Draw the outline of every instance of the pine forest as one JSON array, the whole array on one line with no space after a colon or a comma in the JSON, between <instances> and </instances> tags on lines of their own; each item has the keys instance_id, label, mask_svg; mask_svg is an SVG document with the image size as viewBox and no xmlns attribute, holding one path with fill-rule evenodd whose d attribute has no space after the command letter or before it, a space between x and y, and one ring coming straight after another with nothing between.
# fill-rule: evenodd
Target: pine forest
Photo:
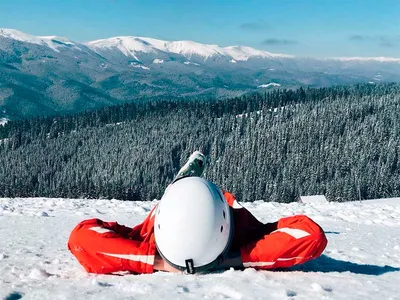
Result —
<instances>
[{"instance_id":1,"label":"pine forest","mask_svg":"<svg viewBox=\"0 0 400 300\"><path fill-rule=\"evenodd\" d=\"M287 202L295 201L299 195L325 194L330 201L354 200L400 196L400 84L360 84L351 86L340 86L325 88L302 88L295 90L275 90L226 99L171 99L119 105L79 114L11 121L0 127L0 197L17 197L114 198L128 200L151 200L160 197L180 167L194 150L201 150L209 157L204 177L235 194L240 201L253 201L257 200Z\"/></svg>"}]
</instances>

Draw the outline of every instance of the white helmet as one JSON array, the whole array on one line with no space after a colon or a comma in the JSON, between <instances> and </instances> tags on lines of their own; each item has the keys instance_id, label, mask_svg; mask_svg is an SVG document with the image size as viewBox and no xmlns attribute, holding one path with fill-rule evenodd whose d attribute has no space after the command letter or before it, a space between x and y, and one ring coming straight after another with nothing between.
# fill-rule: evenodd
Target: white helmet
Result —
<instances>
[{"instance_id":1,"label":"white helmet","mask_svg":"<svg viewBox=\"0 0 400 300\"><path fill-rule=\"evenodd\" d=\"M161 257L174 267L181 270L185 270L189 273L202 272L214 266L229 249L233 234L233 224L230 209L220 189L214 184L200 177L185 177L175 182L167 188L156 210L154 229L156 246Z\"/></svg>"}]
</instances>

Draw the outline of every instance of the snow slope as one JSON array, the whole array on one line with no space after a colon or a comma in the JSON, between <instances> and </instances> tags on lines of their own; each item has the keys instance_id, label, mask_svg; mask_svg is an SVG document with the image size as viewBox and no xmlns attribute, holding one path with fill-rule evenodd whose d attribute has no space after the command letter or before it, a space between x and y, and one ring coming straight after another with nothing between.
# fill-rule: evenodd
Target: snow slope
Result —
<instances>
[{"instance_id":1,"label":"snow slope","mask_svg":"<svg viewBox=\"0 0 400 300\"><path fill-rule=\"evenodd\" d=\"M8 121L8 119L6 118L0 118L0 126L5 125Z\"/></svg>"},{"instance_id":2,"label":"snow slope","mask_svg":"<svg viewBox=\"0 0 400 300\"><path fill-rule=\"evenodd\" d=\"M84 44L80 44L64 37L52 36L36 36L13 29L4 28L0 28L0 37L11 39L22 42L46 46L57 52L62 48L69 48L80 51L87 46L96 52L101 54L104 51L119 51L124 55L140 61L137 55L145 53L155 55L162 53L173 54L179 54L189 59L193 56L201 57L205 61L211 57L226 57L232 64L241 61L247 61L252 58L268 59L292 59L297 57L291 55L274 53L245 46L233 46L223 47L218 45L204 44L188 40L178 41L170 41L162 40L146 37L120 36L90 41ZM400 63L400 58L386 57L331 57L333 58L315 59L319 62L325 60L331 61L352 62L369 62L392 63Z\"/></svg>"},{"instance_id":3,"label":"snow slope","mask_svg":"<svg viewBox=\"0 0 400 300\"><path fill-rule=\"evenodd\" d=\"M281 85L277 83L271 82L271 83L259 85L258 88L264 88L273 87L277 87L281 86Z\"/></svg>"},{"instance_id":4,"label":"snow slope","mask_svg":"<svg viewBox=\"0 0 400 300\"><path fill-rule=\"evenodd\" d=\"M144 37L123 36L117 37L92 41L87 43L87 46L95 51L100 53L104 50L119 50L126 56L130 56L138 60L137 54L142 53L154 53L161 52L179 54L189 59L193 56L198 56L206 60L211 57L217 56L230 58L236 61L246 61L250 58L254 57L263 58L292 58L293 56L282 54L275 54L265 51L259 50L249 47L239 46L221 47L217 45L213 45L203 44L191 41L167 41Z\"/></svg>"},{"instance_id":5,"label":"snow slope","mask_svg":"<svg viewBox=\"0 0 400 300\"><path fill-rule=\"evenodd\" d=\"M334 57L329 59L343 61L347 62L352 61L362 61L366 62L370 61L383 62L391 63L395 62L400 63L400 58L386 57Z\"/></svg>"},{"instance_id":6,"label":"snow slope","mask_svg":"<svg viewBox=\"0 0 400 300\"><path fill-rule=\"evenodd\" d=\"M347 203L303 204L296 203L286 204L255 202L244 205L263 222L273 221L283 216L306 213L323 227L327 235L329 243L324 255L319 259L286 271L256 271L252 268L241 271L230 270L206 275L188 275L164 273L118 276L87 274L67 250L66 245L69 234L75 225L83 219L97 217L106 220L116 220L122 224L133 226L142 221L156 202L124 202L115 200L49 199L44 198L16 199L2 198L0 202L0 299L52 299L227 299L400 299L398 284L400 279L400 199L380 200Z\"/></svg>"},{"instance_id":7,"label":"snow slope","mask_svg":"<svg viewBox=\"0 0 400 300\"><path fill-rule=\"evenodd\" d=\"M48 47L57 52L59 52L58 48L65 47L70 47L76 50L81 50L77 43L75 43L68 39L63 37L53 36L36 36L25 33L14 29L10 29L0 28L0 36L11 39L32 44L43 45Z\"/></svg>"}]
</instances>

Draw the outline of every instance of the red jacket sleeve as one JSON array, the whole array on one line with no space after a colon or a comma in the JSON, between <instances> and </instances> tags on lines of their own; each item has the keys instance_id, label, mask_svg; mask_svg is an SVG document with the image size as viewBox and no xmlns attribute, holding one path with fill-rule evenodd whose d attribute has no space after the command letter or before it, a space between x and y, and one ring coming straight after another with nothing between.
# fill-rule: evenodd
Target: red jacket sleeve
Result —
<instances>
[{"instance_id":1,"label":"red jacket sleeve","mask_svg":"<svg viewBox=\"0 0 400 300\"><path fill-rule=\"evenodd\" d=\"M228 192L224 192L225 199L232 208L235 230L234 236L231 248L232 252L240 251L241 257L244 267L253 267L259 269L266 269L288 267L305 262L313 258L320 256L327 244L327 240L323 231L318 224L306 216L300 215L280 219L278 222L264 224L255 218L247 209L240 205L232 194Z\"/></svg>"},{"instance_id":2,"label":"red jacket sleeve","mask_svg":"<svg viewBox=\"0 0 400 300\"><path fill-rule=\"evenodd\" d=\"M242 246L240 250L242 260L244 267L253 267L259 269L284 268L290 267L294 265L304 263L311 259L319 257L327 245L327 240L323 231L316 223L306 216L302 215L298 215L280 219L277 224L277 229L269 234L266 234L260 238Z\"/></svg>"},{"instance_id":3,"label":"red jacket sleeve","mask_svg":"<svg viewBox=\"0 0 400 300\"><path fill-rule=\"evenodd\" d=\"M77 225L71 234L68 243L68 248L81 264L88 272L102 274L126 271L137 273L153 273L154 258L156 253L156 248L152 232L154 218L151 213L144 222L133 229L120 225L115 222L104 222L98 219L94 219L86 220ZM151 232L147 232L150 227Z\"/></svg>"},{"instance_id":4,"label":"red jacket sleeve","mask_svg":"<svg viewBox=\"0 0 400 300\"><path fill-rule=\"evenodd\" d=\"M234 235L231 247L231 251L235 252L240 250L240 248L243 245L260 238L276 229L276 223L270 223L264 224L261 222L245 208L238 203L234 195L228 192L224 191L223 193L226 200L231 207L231 211L233 215L234 227Z\"/></svg>"}]
</instances>

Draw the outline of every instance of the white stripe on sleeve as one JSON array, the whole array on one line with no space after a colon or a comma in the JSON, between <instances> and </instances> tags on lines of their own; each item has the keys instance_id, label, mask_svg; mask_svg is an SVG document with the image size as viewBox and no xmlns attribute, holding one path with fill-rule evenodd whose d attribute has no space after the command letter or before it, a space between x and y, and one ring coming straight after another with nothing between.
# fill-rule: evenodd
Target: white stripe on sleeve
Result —
<instances>
[{"instance_id":1,"label":"white stripe on sleeve","mask_svg":"<svg viewBox=\"0 0 400 300\"><path fill-rule=\"evenodd\" d=\"M296 239L299 239L310 235L311 234L305 231L300 229L296 229L290 228L284 227L286 228L281 228L274 231L271 233L279 232L283 232L288 234L292 236Z\"/></svg>"},{"instance_id":2,"label":"white stripe on sleeve","mask_svg":"<svg viewBox=\"0 0 400 300\"><path fill-rule=\"evenodd\" d=\"M113 232L115 231L99 226L94 226L96 227L92 227L88 229L91 230L101 234L109 232Z\"/></svg>"},{"instance_id":3,"label":"white stripe on sleeve","mask_svg":"<svg viewBox=\"0 0 400 300\"><path fill-rule=\"evenodd\" d=\"M286 261L296 259L303 259L303 257L293 257L289 258L278 258L276 261L272 262L247 262L243 263L243 266L246 267L261 267L270 266L274 265L277 261Z\"/></svg>"},{"instance_id":4,"label":"white stripe on sleeve","mask_svg":"<svg viewBox=\"0 0 400 300\"><path fill-rule=\"evenodd\" d=\"M124 259L130 260L132 261L145 263L147 264L154 265L154 260L155 256L153 255L142 255L124 254L116 254L100 252L100 254L102 254L108 256Z\"/></svg>"}]
</instances>

